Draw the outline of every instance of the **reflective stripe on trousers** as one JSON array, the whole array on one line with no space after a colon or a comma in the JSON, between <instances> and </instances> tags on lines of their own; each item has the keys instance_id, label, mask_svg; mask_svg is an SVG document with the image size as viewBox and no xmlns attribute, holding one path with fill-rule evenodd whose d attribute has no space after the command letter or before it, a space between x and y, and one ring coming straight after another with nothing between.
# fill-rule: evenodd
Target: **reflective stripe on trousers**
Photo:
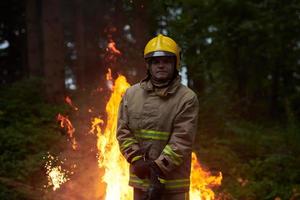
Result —
<instances>
[{"instance_id":1,"label":"reflective stripe on trousers","mask_svg":"<svg viewBox=\"0 0 300 200\"><path fill-rule=\"evenodd\" d=\"M165 189L170 191L171 190L182 188L181 189L187 188L188 189L190 185L190 180L188 179L181 179L169 180L165 180L160 178L159 181L165 185ZM130 177L129 184L134 187L144 188L146 189L148 188L150 184L148 179L141 179L136 176L137 175L131 174L130 173Z\"/></svg>"},{"instance_id":2,"label":"reflective stripe on trousers","mask_svg":"<svg viewBox=\"0 0 300 200\"><path fill-rule=\"evenodd\" d=\"M186 193L167 193L163 194L162 198L158 200L189 200L189 192L184 192ZM134 188L134 200L143 200L143 199L146 194L146 192L142 190Z\"/></svg>"}]
</instances>

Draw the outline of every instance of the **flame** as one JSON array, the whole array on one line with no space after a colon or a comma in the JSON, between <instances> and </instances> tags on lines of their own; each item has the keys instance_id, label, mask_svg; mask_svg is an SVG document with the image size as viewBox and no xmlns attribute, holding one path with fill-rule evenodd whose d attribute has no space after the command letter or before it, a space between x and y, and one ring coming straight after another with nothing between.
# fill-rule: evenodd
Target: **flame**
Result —
<instances>
[{"instance_id":1,"label":"flame","mask_svg":"<svg viewBox=\"0 0 300 200\"><path fill-rule=\"evenodd\" d=\"M116 43L115 42L111 40L108 44L107 49L107 51L111 52L112 54L121 55L121 53L116 47Z\"/></svg>"},{"instance_id":2,"label":"flame","mask_svg":"<svg viewBox=\"0 0 300 200\"><path fill-rule=\"evenodd\" d=\"M120 153L118 145L115 134L116 130L116 124L117 118L118 106L125 91L130 86L127 82L125 77L120 75L116 80L113 86L113 91L109 100L106 106L107 117L107 121L106 126L102 133L101 125L105 122L100 118L94 118L92 122L92 127L91 132L96 132L97 136L97 145L99 153L98 163L100 167L105 169L105 173L102 179L107 185L106 190L106 200L130 200L133 194L132 189L128 186L129 176L129 167L127 162Z\"/></svg>"},{"instance_id":3,"label":"flame","mask_svg":"<svg viewBox=\"0 0 300 200\"><path fill-rule=\"evenodd\" d=\"M190 189L190 199L193 200L211 200L215 199L215 197L214 193L211 189L211 187L213 187L221 185L222 178L222 174L220 171L218 176L212 176L211 173L204 170L197 159L196 155L193 151L192 155L191 174L190 178L191 182Z\"/></svg>"},{"instance_id":4,"label":"flame","mask_svg":"<svg viewBox=\"0 0 300 200\"><path fill-rule=\"evenodd\" d=\"M110 64L116 62L117 58L118 57L122 55L121 51L117 49L116 44L112 39L109 39L109 41L107 45L106 50L107 53L105 57L106 62L110 62Z\"/></svg>"},{"instance_id":5,"label":"flame","mask_svg":"<svg viewBox=\"0 0 300 200\"><path fill-rule=\"evenodd\" d=\"M102 179L107 185L105 200L131 200L133 194L132 190L128 185L129 174L128 165L126 161L121 154L119 150L117 140L115 136L116 131L116 127L118 107L122 96L127 88L130 86L127 82L125 77L120 75L116 80L113 86L113 90L110 98L106 106L106 110L108 117L106 126L103 133L101 127L105 122L100 118L94 118L92 122L92 128L91 132L96 132L98 137L97 144L99 155L99 167L103 168L105 169L105 173ZM222 176L220 172L218 176L213 176L208 172L202 169L198 161L195 153L192 154L190 197L191 200L211 200L215 199L214 193L210 188L221 184Z\"/></svg>"},{"instance_id":6,"label":"flame","mask_svg":"<svg viewBox=\"0 0 300 200\"><path fill-rule=\"evenodd\" d=\"M112 73L110 68L108 68L108 73L106 75L106 80L109 81L113 79L112 77Z\"/></svg>"},{"instance_id":7,"label":"flame","mask_svg":"<svg viewBox=\"0 0 300 200\"><path fill-rule=\"evenodd\" d=\"M114 81L112 77L111 69L108 69L108 73L106 75L107 84L112 93L106 106L107 119L105 121L100 117L96 117L92 119L90 133L94 133L97 137L98 160L98 164L100 168L104 169L104 175L102 176L102 180L106 185L105 200L133 200L133 192L132 188L128 186L129 178L129 166L127 162L120 152L116 136L116 132L118 109L121 99L126 90L130 86L125 77L121 75ZM221 185L222 176L221 171L218 176L214 176L209 172L204 170L199 163L195 153L192 154L191 172L190 200L215 200L215 195L211 188ZM53 190L55 190L68 180L66 174L59 165L52 167L46 167L48 178L53 186ZM61 127L66 128L72 143L72 148L77 150L77 143L74 136L75 129L66 115L66 117L58 114L57 119L60 123ZM111 39L106 49L109 54L107 60L111 61L114 57L122 54L116 47L116 44ZM70 98L66 98L66 102L74 108L76 108L73 104ZM93 112L90 108L87 112Z\"/></svg>"},{"instance_id":8,"label":"flame","mask_svg":"<svg viewBox=\"0 0 300 200\"><path fill-rule=\"evenodd\" d=\"M78 109L73 103L70 97L66 96L65 101L68 105L70 105L73 109L77 111Z\"/></svg>"},{"instance_id":9,"label":"flame","mask_svg":"<svg viewBox=\"0 0 300 200\"><path fill-rule=\"evenodd\" d=\"M71 142L73 150L76 150L78 148L78 144L74 136L75 129L72 124L70 120L69 121L68 116L64 116L60 114L58 114L57 117L57 121L59 121L62 128L66 128L67 130L67 132L71 140Z\"/></svg>"},{"instance_id":10,"label":"flame","mask_svg":"<svg viewBox=\"0 0 300 200\"><path fill-rule=\"evenodd\" d=\"M107 82L106 80L107 87L111 90L113 90L113 82L112 73L110 68L108 68L108 71L106 75L106 78Z\"/></svg>"}]
</instances>

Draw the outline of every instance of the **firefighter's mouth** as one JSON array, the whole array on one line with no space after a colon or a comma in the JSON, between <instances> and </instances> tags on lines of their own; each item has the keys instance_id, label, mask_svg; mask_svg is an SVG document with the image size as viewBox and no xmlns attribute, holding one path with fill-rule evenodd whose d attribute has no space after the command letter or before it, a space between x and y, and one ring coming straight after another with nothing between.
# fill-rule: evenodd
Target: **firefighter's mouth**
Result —
<instances>
[{"instance_id":1,"label":"firefighter's mouth","mask_svg":"<svg viewBox=\"0 0 300 200\"><path fill-rule=\"evenodd\" d=\"M167 71L157 71L157 73L167 73Z\"/></svg>"}]
</instances>

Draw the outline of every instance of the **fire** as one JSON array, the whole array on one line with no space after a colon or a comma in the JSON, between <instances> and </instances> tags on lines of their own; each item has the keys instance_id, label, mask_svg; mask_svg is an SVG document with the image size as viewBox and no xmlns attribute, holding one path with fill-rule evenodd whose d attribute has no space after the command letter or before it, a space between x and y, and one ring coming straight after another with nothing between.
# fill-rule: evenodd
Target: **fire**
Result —
<instances>
[{"instance_id":1,"label":"fire","mask_svg":"<svg viewBox=\"0 0 300 200\"><path fill-rule=\"evenodd\" d=\"M107 122L104 131L102 131L101 126L106 123L100 118L95 118L92 122L92 128L91 132L97 133L97 145L99 153L99 157L98 161L100 167L105 169L105 173L102 179L107 185L106 192L106 200L131 200L133 196L132 190L128 185L129 173L128 164L119 151L118 143L116 137L116 129L118 109L122 96L130 85L127 82L125 76L120 75L113 84L113 81L111 69L108 69L108 73L106 75L107 84L112 92L111 96L106 106L107 118ZM192 159L191 181L190 192L190 196L191 200L211 200L215 199L213 191L208 187L219 185L221 184L222 175L220 174L216 177L210 175L210 173L203 170L198 162L195 154L193 152ZM120 55L121 53L115 46L116 44L111 39L106 50L112 54L109 56L115 57L115 55Z\"/></svg>"},{"instance_id":2,"label":"fire","mask_svg":"<svg viewBox=\"0 0 300 200\"><path fill-rule=\"evenodd\" d=\"M75 129L72 124L70 120L69 121L68 116L64 116L60 114L58 114L57 117L57 121L59 121L62 128L66 128L68 134L71 140L71 142L73 150L75 150L79 147L78 146L77 142L74 136Z\"/></svg>"},{"instance_id":3,"label":"fire","mask_svg":"<svg viewBox=\"0 0 300 200\"><path fill-rule=\"evenodd\" d=\"M53 191L57 190L63 184L69 180L70 180L68 176L68 172L67 170L63 170L61 166L58 164L57 165L58 159L49 154L47 157L48 160L45 165L47 177L48 179L48 186L45 187L53 186ZM61 164L63 164L62 160L60 163Z\"/></svg>"},{"instance_id":4,"label":"fire","mask_svg":"<svg viewBox=\"0 0 300 200\"><path fill-rule=\"evenodd\" d=\"M192 157L191 174L190 178L191 182L190 189L190 199L193 200L211 200L215 199L215 197L214 192L209 188L221 185L222 178L222 174L220 171L218 176L213 176L208 172L204 170L203 169L200 165L195 153L192 153Z\"/></svg>"},{"instance_id":5,"label":"fire","mask_svg":"<svg viewBox=\"0 0 300 200\"><path fill-rule=\"evenodd\" d=\"M96 117L90 122L92 123L90 132L97 135L98 161L99 168L104 169L104 175L102 176L102 180L106 185L105 200L133 200L133 192L132 188L128 186L129 178L129 165L120 152L116 136L118 108L122 97L126 90L130 85L124 76L119 75L117 79L113 81L111 69L108 69L108 73L106 74L107 84L112 93L106 105L107 118L105 121L100 117ZM192 154L190 197L191 200L211 200L215 199L215 194L210 188L221 185L222 175L220 172L218 176L212 176L209 172L204 170L199 163L195 154ZM53 185L53 190L57 189L64 183L69 180L67 176L67 172L62 170L62 166L58 165L54 166L50 164L46 164L47 173L50 186ZM66 128L72 143L72 148L75 150L78 146L74 136L75 129L67 116L64 116L58 113L57 119L60 123L61 127ZM108 43L107 52L112 53L111 58L122 53L116 48L115 42L111 41ZM68 96L65 101L76 110L79 110L74 105ZM90 108L88 112L93 112Z\"/></svg>"},{"instance_id":6,"label":"fire","mask_svg":"<svg viewBox=\"0 0 300 200\"><path fill-rule=\"evenodd\" d=\"M53 191L54 191L59 188L63 184L69 180L70 180L68 176L68 171L63 169L62 168L61 164L63 164L63 160L62 162L61 160L59 165L58 163L58 159L49 154L47 157L47 161L45 165L46 172L48 180L48 186L53 186ZM64 116L60 114L58 114L56 118L62 128L66 128L69 137L71 141L73 151L74 149L75 151L78 147L78 146L77 142L74 136L75 129L70 121L67 116ZM78 110L78 108L74 106L71 99L68 97L65 98L66 103L70 105L74 110Z\"/></svg>"},{"instance_id":7,"label":"fire","mask_svg":"<svg viewBox=\"0 0 300 200\"><path fill-rule=\"evenodd\" d=\"M113 90L113 82L112 73L110 68L108 68L108 71L106 75L106 78L107 82L106 80L107 87L111 90Z\"/></svg>"},{"instance_id":8,"label":"fire","mask_svg":"<svg viewBox=\"0 0 300 200\"><path fill-rule=\"evenodd\" d=\"M68 105L70 105L73 109L77 111L78 109L73 103L70 97L66 96L65 101Z\"/></svg>"},{"instance_id":9,"label":"fire","mask_svg":"<svg viewBox=\"0 0 300 200\"><path fill-rule=\"evenodd\" d=\"M115 138L118 107L122 96L126 90L130 85L126 82L126 78L123 76L119 76L116 80L113 86L113 90L110 98L106 106L106 110L108 117L107 123L104 131L102 132L101 126L105 122L99 118L95 118L92 123L92 132L96 132L98 137L97 144L99 152L99 166L105 169L105 173L102 180L107 184L106 195L106 200L131 200L133 195L132 190L128 185L129 174L128 165L126 161L120 153L116 137ZM191 175L190 198L192 200L212 200L216 198L210 187L221 185L222 176L221 172L218 176L213 176L208 172L204 171L197 160L196 156L193 152L192 157L192 170Z\"/></svg>"},{"instance_id":10,"label":"fire","mask_svg":"<svg viewBox=\"0 0 300 200\"><path fill-rule=\"evenodd\" d=\"M90 133L101 133L101 127L104 123L104 121L102 119L98 118L94 118L92 122L92 130L91 128Z\"/></svg>"},{"instance_id":11,"label":"fire","mask_svg":"<svg viewBox=\"0 0 300 200\"><path fill-rule=\"evenodd\" d=\"M106 79L107 81L111 81L113 78L112 77L112 73L110 68L109 67L108 72L106 75Z\"/></svg>"},{"instance_id":12,"label":"fire","mask_svg":"<svg viewBox=\"0 0 300 200\"><path fill-rule=\"evenodd\" d=\"M102 179L107 185L106 190L106 200L127 200L132 199L132 189L128 186L129 176L129 167L126 160L124 159L119 150L119 149L115 134L116 130L116 125L118 109L118 106L125 91L130 86L127 82L125 76L119 76L116 80L113 86L113 91L109 100L106 106L107 118L106 126L103 132L100 126L105 122L99 118L94 118L92 124L92 128L91 132L97 132L97 145L99 153L99 167L104 168L105 173Z\"/></svg>"},{"instance_id":13,"label":"fire","mask_svg":"<svg viewBox=\"0 0 300 200\"><path fill-rule=\"evenodd\" d=\"M108 44L107 51L110 51L112 54L121 55L121 53L116 47L116 43L115 42L111 40Z\"/></svg>"},{"instance_id":14,"label":"fire","mask_svg":"<svg viewBox=\"0 0 300 200\"><path fill-rule=\"evenodd\" d=\"M56 166L54 167L49 169L49 171L47 173L49 176L51 180L51 182L53 185L53 189L54 191L60 187L60 185L61 185L67 181L68 180L65 176L65 174L62 170L61 166Z\"/></svg>"}]
</instances>

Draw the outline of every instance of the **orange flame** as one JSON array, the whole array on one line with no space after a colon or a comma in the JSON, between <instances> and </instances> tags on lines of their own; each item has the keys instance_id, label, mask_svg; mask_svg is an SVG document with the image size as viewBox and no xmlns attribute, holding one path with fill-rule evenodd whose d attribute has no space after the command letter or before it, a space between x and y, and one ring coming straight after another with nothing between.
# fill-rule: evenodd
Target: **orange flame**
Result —
<instances>
[{"instance_id":1,"label":"orange flame","mask_svg":"<svg viewBox=\"0 0 300 200\"><path fill-rule=\"evenodd\" d=\"M192 158L191 173L190 180L191 178L190 193L190 199L193 200L211 200L215 199L215 197L214 192L209 188L221 185L222 178L222 174L220 171L218 176L213 176L208 172L204 170L203 169L200 165L198 161L195 153L192 153Z\"/></svg>"},{"instance_id":2,"label":"orange flame","mask_svg":"<svg viewBox=\"0 0 300 200\"><path fill-rule=\"evenodd\" d=\"M107 51L109 51L114 54L119 55L121 55L121 53L116 47L116 43L115 42L111 40L108 44L107 49Z\"/></svg>"},{"instance_id":3,"label":"orange flame","mask_svg":"<svg viewBox=\"0 0 300 200\"><path fill-rule=\"evenodd\" d=\"M111 79L112 81L112 73L110 68L108 68L108 73L106 75L106 80L110 81Z\"/></svg>"},{"instance_id":4,"label":"orange flame","mask_svg":"<svg viewBox=\"0 0 300 200\"><path fill-rule=\"evenodd\" d=\"M108 68L108 73L107 71L106 78L107 82L105 83L107 83L107 87L111 90L113 90L113 82L112 73L110 68Z\"/></svg>"},{"instance_id":5,"label":"orange flame","mask_svg":"<svg viewBox=\"0 0 300 200\"><path fill-rule=\"evenodd\" d=\"M70 105L73 109L77 111L79 109L75 106L74 105L70 97L66 96L65 101L68 105Z\"/></svg>"},{"instance_id":6,"label":"orange flame","mask_svg":"<svg viewBox=\"0 0 300 200\"><path fill-rule=\"evenodd\" d=\"M75 150L79 147L78 146L77 142L74 136L75 129L72 124L70 120L69 120L67 116L66 117L60 114L58 114L57 117L57 121L61 122L60 123L60 126L67 129L67 132L71 140L73 150Z\"/></svg>"},{"instance_id":7,"label":"orange flame","mask_svg":"<svg viewBox=\"0 0 300 200\"><path fill-rule=\"evenodd\" d=\"M133 192L132 188L128 186L129 178L129 166L127 162L121 154L116 137L116 131L118 108L122 97L128 87L130 86L125 77L121 75L113 82L112 74L109 68L106 77L107 83L112 92L109 100L106 106L107 120L105 121L99 117L94 118L91 123L92 123L90 133L97 134L98 162L99 167L105 170L102 180L106 185L106 193L105 200L133 200ZM193 153L192 155L190 197L191 200L215 200L215 194L210 188L221 185L222 176L221 171L218 176L213 176L207 171L203 170L197 159L196 155ZM77 143L74 137L75 130L67 116L65 117L58 113L57 119L60 123L61 127L66 128L70 138L71 138L73 150L77 148ZM57 183L53 189L57 189L62 184L66 181L60 167L56 168L52 167L53 173L47 172L48 176L57 177L53 179L52 183ZM111 54L108 60L110 60L121 53L116 47L116 43L111 40L110 41L107 48L107 52ZM71 99L68 98L69 105L73 105Z\"/></svg>"},{"instance_id":8,"label":"orange flame","mask_svg":"<svg viewBox=\"0 0 300 200\"><path fill-rule=\"evenodd\" d=\"M106 106L106 111L108 115L107 124L103 133L100 126L104 124L103 120L99 118L95 118L92 123L92 128L91 132L97 133L98 138L97 145L99 153L99 166L105 169L105 173L102 180L107 184L106 195L106 200L131 200L133 194L132 190L128 185L129 174L128 165L126 161L120 153L115 135L116 130L117 114L119 104L122 96L128 87L130 86L127 82L125 76L119 76L116 80L113 86L113 91L109 100ZM221 184L222 176L221 172L218 176L213 176L208 172L204 171L197 160L196 156L193 152L192 157L192 164L190 194L190 200L212 200L216 198L213 192L210 188Z\"/></svg>"},{"instance_id":9,"label":"orange flame","mask_svg":"<svg viewBox=\"0 0 300 200\"><path fill-rule=\"evenodd\" d=\"M103 132L100 126L104 123L102 119L98 118L94 118L92 124L92 128L91 132L96 133L98 138L97 143L99 154L99 158L98 162L100 167L105 169L105 173L102 179L107 185L106 192L105 200L127 200L132 199L132 189L128 185L129 177L128 170L129 172L129 167L127 162L120 153L118 145L115 134L116 130L116 124L117 118L118 106L125 91L130 85L127 82L125 76L119 76L116 80L113 86L113 92L106 106L106 111L108 115L107 120L106 126Z\"/></svg>"}]
</instances>

